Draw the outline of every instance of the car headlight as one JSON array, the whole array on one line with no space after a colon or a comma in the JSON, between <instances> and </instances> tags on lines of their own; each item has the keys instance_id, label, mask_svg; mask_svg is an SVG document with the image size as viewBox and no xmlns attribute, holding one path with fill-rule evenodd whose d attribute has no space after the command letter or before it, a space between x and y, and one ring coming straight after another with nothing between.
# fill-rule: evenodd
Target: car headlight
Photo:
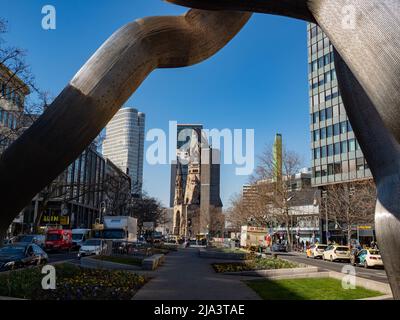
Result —
<instances>
[{"instance_id":1,"label":"car headlight","mask_svg":"<svg viewBox=\"0 0 400 320\"><path fill-rule=\"evenodd\" d=\"M3 265L3 268L12 268L15 264L15 262L13 261L9 262L8 262Z\"/></svg>"}]
</instances>

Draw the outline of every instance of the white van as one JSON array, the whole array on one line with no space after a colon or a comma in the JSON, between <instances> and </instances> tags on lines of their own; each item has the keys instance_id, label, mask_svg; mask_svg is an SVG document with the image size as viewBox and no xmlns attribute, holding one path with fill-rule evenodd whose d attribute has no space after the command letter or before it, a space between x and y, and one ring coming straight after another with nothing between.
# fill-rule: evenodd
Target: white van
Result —
<instances>
[{"instance_id":1,"label":"white van","mask_svg":"<svg viewBox=\"0 0 400 320\"><path fill-rule=\"evenodd\" d=\"M91 229L72 229L72 235L73 247L74 249L78 249L80 248L82 243L87 240L91 238Z\"/></svg>"}]
</instances>

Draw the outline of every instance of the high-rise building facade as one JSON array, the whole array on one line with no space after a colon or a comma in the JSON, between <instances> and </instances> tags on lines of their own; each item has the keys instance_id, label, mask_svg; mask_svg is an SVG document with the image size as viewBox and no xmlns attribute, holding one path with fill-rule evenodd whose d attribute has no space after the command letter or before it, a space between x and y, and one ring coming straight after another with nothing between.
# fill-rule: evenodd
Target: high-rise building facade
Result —
<instances>
[{"instance_id":1,"label":"high-rise building facade","mask_svg":"<svg viewBox=\"0 0 400 320\"><path fill-rule=\"evenodd\" d=\"M4 65L0 63L0 154L22 133L25 119L24 106L26 96L30 93L29 87L16 75Z\"/></svg>"},{"instance_id":2,"label":"high-rise building facade","mask_svg":"<svg viewBox=\"0 0 400 320\"><path fill-rule=\"evenodd\" d=\"M201 132L204 127L200 124L177 124L177 144L176 148L178 157L178 152L186 152L189 147L188 143L192 135L192 130L196 131L199 143L201 143ZM170 193L170 207L172 208L174 205L175 190L175 186L177 170L177 164L176 160L172 161L171 168ZM181 163L181 168L183 188L186 189L186 180L188 172L188 165Z\"/></svg>"},{"instance_id":3,"label":"high-rise building facade","mask_svg":"<svg viewBox=\"0 0 400 320\"><path fill-rule=\"evenodd\" d=\"M307 27L308 41L309 88L311 125L310 124L312 157L312 185L317 187L330 184L371 178L371 173L355 137L347 116L341 97L335 72L333 47L328 38L316 24L309 23Z\"/></svg>"},{"instance_id":4,"label":"high-rise building facade","mask_svg":"<svg viewBox=\"0 0 400 320\"><path fill-rule=\"evenodd\" d=\"M106 134L102 148L103 155L109 159L123 171L131 177L131 188L132 194L140 196L142 192L143 178L144 137L145 131L145 114L133 108L128 107L120 109L106 127Z\"/></svg>"}]
</instances>

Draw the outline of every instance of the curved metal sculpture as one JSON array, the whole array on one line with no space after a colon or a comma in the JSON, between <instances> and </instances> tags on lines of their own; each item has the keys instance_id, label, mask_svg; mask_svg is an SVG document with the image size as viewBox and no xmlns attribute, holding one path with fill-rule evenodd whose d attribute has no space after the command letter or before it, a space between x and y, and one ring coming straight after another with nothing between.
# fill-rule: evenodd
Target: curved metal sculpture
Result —
<instances>
[{"instance_id":1,"label":"curved metal sculpture","mask_svg":"<svg viewBox=\"0 0 400 320\"><path fill-rule=\"evenodd\" d=\"M283 0L252 0L248 1L232 0L166 0L172 3L211 10L219 10L224 9L262 12L289 16L317 23L328 36L336 50L335 63L340 89L348 117L358 141L372 172L377 188L377 203L375 217L377 236L386 270L394 297L400 300L400 126L400 13L398 0ZM346 9L354 10L354 28L347 28L343 22Z\"/></svg>"},{"instance_id":2,"label":"curved metal sculpture","mask_svg":"<svg viewBox=\"0 0 400 320\"><path fill-rule=\"evenodd\" d=\"M377 236L394 297L400 300L400 170L400 123L398 115L400 111L400 44L400 14L397 1L387 0L273 0L166 0L174 3L196 8L216 11L190 10L185 16L146 18L127 25L115 33L91 58L35 124L4 152L0 159L0 198L2 205L0 220L0 232L4 231L21 209L30 202L33 196L60 174L85 148L96 136L151 71L156 68L182 67L197 63L216 53L238 32L250 17L245 11L282 15L317 23L329 37L337 52L335 59L340 88L350 121L373 174L378 190L376 213ZM343 9L352 4L356 10L356 29L342 29Z\"/></svg>"}]
</instances>

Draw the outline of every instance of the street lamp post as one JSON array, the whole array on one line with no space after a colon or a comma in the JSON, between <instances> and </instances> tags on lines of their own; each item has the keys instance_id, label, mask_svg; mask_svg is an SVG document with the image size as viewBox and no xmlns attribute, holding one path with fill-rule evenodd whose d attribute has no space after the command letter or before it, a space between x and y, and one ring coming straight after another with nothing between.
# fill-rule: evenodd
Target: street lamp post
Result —
<instances>
[{"instance_id":1,"label":"street lamp post","mask_svg":"<svg viewBox=\"0 0 400 320\"><path fill-rule=\"evenodd\" d=\"M328 234L329 236L329 224L328 217L327 200L327 190L322 190L322 197L325 201L325 225L326 239L326 243L328 243L329 239Z\"/></svg>"},{"instance_id":2,"label":"street lamp post","mask_svg":"<svg viewBox=\"0 0 400 320\"><path fill-rule=\"evenodd\" d=\"M102 201L101 203L100 201L99 208L99 223L101 223L102 215L106 210L107 206L107 205L106 201Z\"/></svg>"},{"instance_id":3,"label":"street lamp post","mask_svg":"<svg viewBox=\"0 0 400 320\"><path fill-rule=\"evenodd\" d=\"M286 208L285 208L287 216L288 215L290 215L290 229L288 230L290 233L290 242L293 242L288 244L291 252L293 250L292 245L294 241L293 232L293 216L294 215L290 214L289 206L289 202L297 195L293 195L286 199ZM288 233L288 237L289 239L289 235Z\"/></svg>"}]
</instances>

